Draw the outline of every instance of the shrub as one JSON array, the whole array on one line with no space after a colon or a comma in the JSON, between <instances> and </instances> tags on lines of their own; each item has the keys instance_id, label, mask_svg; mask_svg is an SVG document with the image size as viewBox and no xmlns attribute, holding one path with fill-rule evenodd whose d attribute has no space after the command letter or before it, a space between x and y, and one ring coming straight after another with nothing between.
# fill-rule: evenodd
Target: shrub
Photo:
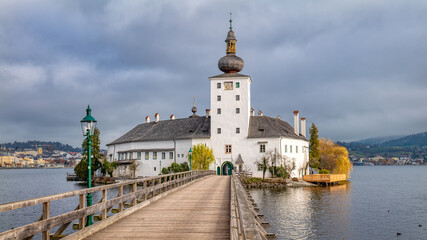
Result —
<instances>
[{"instance_id":1,"label":"shrub","mask_svg":"<svg viewBox=\"0 0 427 240\"><path fill-rule=\"evenodd\" d=\"M326 169L321 169L319 172L319 174L330 174L330 172Z\"/></svg>"}]
</instances>

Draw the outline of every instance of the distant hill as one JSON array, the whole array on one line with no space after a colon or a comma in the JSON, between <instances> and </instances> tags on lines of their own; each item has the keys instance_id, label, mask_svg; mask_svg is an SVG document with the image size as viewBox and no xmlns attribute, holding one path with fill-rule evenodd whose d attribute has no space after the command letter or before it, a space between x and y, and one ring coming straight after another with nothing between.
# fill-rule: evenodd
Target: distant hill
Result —
<instances>
[{"instance_id":1,"label":"distant hill","mask_svg":"<svg viewBox=\"0 0 427 240\"><path fill-rule=\"evenodd\" d=\"M388 136L384 137L379 137L371 138L355 141L356 143L360 143L369 145L382 144L389 141L397 139L404 137L405 136Z\"/></svg>"},{"instance_id":2,"label":"distant hill","mask_svg":"<svg viewBox=\"0 0 427 240\"><path fill-rule=\"evenodd\" d=\"M32 140L34 141L18 142L16 141L12 143L2 143L0 144L0 148L4 148L16 150L32 149L36 150L36 145L42 145L43 150L46 151L50 151L57 150L71 152L81 152L81 148L75 148L70 145L61 143L60 142L56 142L48 141L50 142L44 141L38 141Z\"/></svg>"},{"instance_id":3,"label":"distant hill","mask_svg":"<svg viewBox=\"0 0 427 240\"><path fill-rule=\"evenodd\" d=\"M427 146L427 132L422 132L424 133L420 133L407 136L400 138L387 141L382 144L382 145L387 146Z\"/></svg>"}]
</instances>

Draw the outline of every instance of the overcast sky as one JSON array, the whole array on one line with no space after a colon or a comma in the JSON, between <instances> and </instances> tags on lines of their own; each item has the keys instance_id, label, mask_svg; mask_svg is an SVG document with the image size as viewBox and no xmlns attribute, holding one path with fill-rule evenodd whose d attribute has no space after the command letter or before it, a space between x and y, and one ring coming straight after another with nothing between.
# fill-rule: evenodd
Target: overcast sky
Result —
<instances>
[{"instance_id":1,"label":"overcast sky","mask_svg":"<svg viewBox=\"0 0 427 240\"><path fill-rule=\"evenodd\" d=\"M321 137L347 141L379 136L404 135L427 131L427 1L357 0L309 1L115 1L0 0L0 142L35 140L58 141L80 147L83 138L79 121L83 118L88 104L93 108L92 114L98 121L103 146L119 137L143 121L148 114L152 119L157 111L163 121L173 114L183 119L190 115L194 95L200 116L209 108L209 77L220 74L217 63L225 53L225 39L228 29L229 12L233 12L233 27L237 40L237 53L246 63L241 73L252 77L251 105L257 112L260 108L265 115L275 117L279 115L293 126L293 110L299 110L302 117L306 117L309 125L314 121Z\"/></svg>"}]
</instances>

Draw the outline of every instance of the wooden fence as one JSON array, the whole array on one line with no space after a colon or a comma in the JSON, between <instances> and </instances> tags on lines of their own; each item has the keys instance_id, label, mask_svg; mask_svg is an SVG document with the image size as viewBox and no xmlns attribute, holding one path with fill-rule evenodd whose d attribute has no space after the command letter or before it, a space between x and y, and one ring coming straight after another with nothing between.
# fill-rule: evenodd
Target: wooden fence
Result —
<instances>
[{"instance_id":1,"label":"wooden fence","mask_svg":"<svg viewBox=\"0 0 427 240\"><path fill-rule=\"evenodd\" d=\"M120 183L73 191L21 201L4 204L0 204L0 212L10 211L36 205L42 205L42 212L41 216L36 222L0 233L0 239L30 239L37 234L42 233L42 239L58 239L64 237L63 232L70 226L73 221L78 220L78 224L73 225L73 230L81 230L85 228L86 224L86 217L93 214L94 220L101 221L107 218L107 214L123 212L125 208L131 207L148 200L161 193L188 183L198 178L209 175L214 175L215 171L189 171L185 172L158 176L154 177L131 180ZM53 217L50 216L51 208L50 202L78 196L80 197L76 208L72 211ZM86 206L86 195L89 193L95 193L99 191L102 195L101 201L89 207ZM107 199L107 191L118 188L118 195L111 199ZM131 186L131 192L124 194L124 187ZM58 226L60 227L51 235L50 231Z\"/></svg>"},{"instance_id":2,"label":"wooden fence","mask_svg":"<svg viewBox=\"0 0 427 240\"><path fill-rule=\"evenodd\" d=\"M260 214L258 214L259 209L257 205L252 198L249 193L243 186L239 178L233 174L231 178L231 196L230 213L231 217L230 222L230 240L259 240L276 239L275 234L267 233L264 228L269 228L269 223L263 221L264 217Z\"/></svg>"}]
</instances>

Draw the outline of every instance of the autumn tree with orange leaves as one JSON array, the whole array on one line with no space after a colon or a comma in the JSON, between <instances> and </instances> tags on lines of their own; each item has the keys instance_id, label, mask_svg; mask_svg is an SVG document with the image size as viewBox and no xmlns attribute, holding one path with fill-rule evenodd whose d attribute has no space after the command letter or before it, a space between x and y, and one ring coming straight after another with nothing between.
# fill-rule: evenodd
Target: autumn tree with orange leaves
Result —
<instances>
[{"instance_id":1,"label":"autumn tree with orange leaves","mask_svg":"<svg viewBox=\"0 0 427 240\"><path fill-rule=\"evenodd\" d=\"M331 140L322 138L319 142L319 149L318 147L319 157L320 169L326 169L333 174L346 174L348 179L353 166L350 161L348 152L346 148L338 145Z\"/></svg>"}]
</instances>

